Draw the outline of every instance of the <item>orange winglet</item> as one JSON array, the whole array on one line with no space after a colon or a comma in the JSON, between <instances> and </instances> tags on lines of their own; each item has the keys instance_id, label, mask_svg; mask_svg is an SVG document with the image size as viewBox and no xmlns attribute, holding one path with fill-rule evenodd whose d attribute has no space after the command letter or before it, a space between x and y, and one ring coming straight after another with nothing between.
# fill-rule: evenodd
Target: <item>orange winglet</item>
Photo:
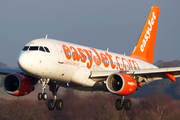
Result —
<instances>
[{"instance_id":1,"label":"orange winglet","mask_svg":"<svg viewBox=\"0 0 180 120\"><path fill-rule=\"evenodd\" d=\"M155 45L156 35L158 23L159 14L160 8L158 7L153 6L151 9L151 11L148 18L146 22L143 30L140 37L138 42L133 52L130 56L131 57L139 59L152 64L153 62L154 51Z\"/></svg>"},{"instance_id":2,"label":"orange winglet","mask_svg":"<svg viewBox=\"0 0 180 120\"><path fill-rule=\"evenodd\" d=\"M174 82L176 82L175 78L172 74L165 72L164 73L168 78Z\"/></svg>"},{"instance_id":3,"label":"orange winglet","mask_svg":"<svg viewBox=\"0 0 180 120\"><path fill-rule=\"evenodd\" d=\"M140 83L137 85L142 88L142 84Z\"/></svg>"}]
</instances>

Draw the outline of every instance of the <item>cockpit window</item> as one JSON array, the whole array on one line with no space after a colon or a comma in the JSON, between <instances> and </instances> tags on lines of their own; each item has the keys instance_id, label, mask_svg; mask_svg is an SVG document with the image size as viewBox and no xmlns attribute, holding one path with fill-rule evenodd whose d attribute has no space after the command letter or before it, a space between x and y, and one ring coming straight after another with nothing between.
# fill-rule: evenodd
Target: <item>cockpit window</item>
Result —
<instances>
[{"instance_id":1,"label":"cockpit window","mask_svg":"<svg viewBox=\"0 0 180 120\"><path fill-rule=\"evenodd\" d=\"M32 46L28 49L31 51L34 50L38 50L38 46Z\"/></svg>"},{"instance_id":2,"label":"cockpit window","mask_svg":"<svg viewBox=\"0 0 180 120\"><path fill-rule=\"evenodd\" d=\"M50 53L49 49L47 47L39 46L26 46L21 50L24 51L28 51L29 48L29 51L39 51L46 52Z\"/></svg>"},{"instance_id":3,"label":"cockpit window","mask_svg":"<svg viewBox=\"0 0 180 120\"><path fill-rule=\"evenodd\" d=\"M27 51L29 47L30 46L26 46L21 50L26 51Z\"/></svg>"},{"instance_id":4,"label":"cockpit window","mask_svg":"<svg viewBox=\"0 0 180 120\"><path fill-rule=\"evenodd\" d=\"M44 48L41 46L40 46L39 50L45 52Z\"/></svg>"},{"instance_id":5,"label":"cockpit window","mask_svg":"<svg viewBox=\"0 0 180 120\"><path fill-rule=\"evenodd\" d=\"M48 48L46 47L44 47L47 52L50 52Z\"/></svg>"}]
</instances>

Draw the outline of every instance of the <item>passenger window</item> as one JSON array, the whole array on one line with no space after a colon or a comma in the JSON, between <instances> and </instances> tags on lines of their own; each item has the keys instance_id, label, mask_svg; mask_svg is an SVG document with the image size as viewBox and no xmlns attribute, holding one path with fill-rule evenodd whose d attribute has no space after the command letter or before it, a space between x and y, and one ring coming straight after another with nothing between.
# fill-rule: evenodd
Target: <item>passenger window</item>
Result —
<instances>
[{"instance_id":1,"label":"passenger window","mask_svg":"<svg viewBox=\"0 0 180 120\"><path fill-rule=\"evenodd\" d=\"M21 50L26 51L27 51L29 47L30 46L26 46Z\"/></svg>"},{"instance_id":2,"label":"passenger window","mask_svg":"<svg viewBox=\"0 0 180 120\"><path fill-rule=\"evenodd\" d=\"M44 47L47 53L48 51L50 53L49 49L46 47Z\"/></svg>"},{"instance_id":3,"label":"passenger window","mask_svg":"<svg viewBox=\"0 0 180 120\"><path fill-rule=\"evenodd\" d=\"M33 51L38 50L38 46L32 46L28 49L31 51Z\"/></svg>"},{"instance_id":4,"label":"passenger window","mask_svg":"<svg viewBox=\"0 0 180 120\"><path fill-rule=\"evenodd\" d=\"M44 48L41 46L40 46L39 50L45 52Z\"/></svg>"}]
</instances>

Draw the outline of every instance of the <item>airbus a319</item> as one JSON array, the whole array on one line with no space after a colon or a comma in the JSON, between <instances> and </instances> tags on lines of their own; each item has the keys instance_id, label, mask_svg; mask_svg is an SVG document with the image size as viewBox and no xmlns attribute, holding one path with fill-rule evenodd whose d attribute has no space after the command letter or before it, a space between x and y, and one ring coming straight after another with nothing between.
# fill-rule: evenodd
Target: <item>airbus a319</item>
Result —
<instances>
[{"instance_id":1,"label":"airbus a319","mask_svg":"<svg viewBox=\"0 0 180 120\"><path fill-rule=\"evenodd\" d=\"M117 99L115 103L116 110L121 110L123 107L126 111L131 109L131 103L130 99L125 99L125 96L132 94L140 87L153 81L168 78L174 82L176 77L180 77L180 67L166 68L159 68L153 64L153 59L157 28L158 24L159 12L160 8L153 6L148 17L138 42L134 50L131 55L127 56L119 54L79 45L47 38L35 39L26 44L20 53L18 59L18 65L21 70L17 69L6 69L0 68L0 74L7 75L4 79L3 84L4 89L8 94L16 96L22 96L27 95L34 90L34 84L35 86L39 80L42 84L42 90L38 95L39 100L47 100L47 95L45 91L46 86L49 85L49 89L52 93L54 99L49 99L48 104L48 109L52 110L56 107L57 110L62 110L64 105L62 100L57 98L57 93L60 86L67 88L71 88L80 90L85 91L100 91L109 92L113 94L121 96L121 99Z\"/></svg>"}]
</instances>

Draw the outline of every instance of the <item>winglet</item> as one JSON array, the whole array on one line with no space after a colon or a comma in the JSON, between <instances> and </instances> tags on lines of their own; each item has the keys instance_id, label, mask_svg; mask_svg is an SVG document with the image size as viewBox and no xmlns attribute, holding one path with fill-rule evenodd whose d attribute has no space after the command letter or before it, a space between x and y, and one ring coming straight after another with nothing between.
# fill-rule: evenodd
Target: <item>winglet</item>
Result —
<instances>
[{"instance_id":1,"label":"winglet","mask_svg":"<svg viewBox=\"0 0 180 120\"><path fill-rule=\"evenodd\" d=\"M130 56L131 57L139 59L152 64L153 62L154 50L155 46L156 34L158 24L159 12L160 8L158 7L152 6L149 16L146 22L140 37L138 42L133 52Z\"/></svg>"}]
</instances>

